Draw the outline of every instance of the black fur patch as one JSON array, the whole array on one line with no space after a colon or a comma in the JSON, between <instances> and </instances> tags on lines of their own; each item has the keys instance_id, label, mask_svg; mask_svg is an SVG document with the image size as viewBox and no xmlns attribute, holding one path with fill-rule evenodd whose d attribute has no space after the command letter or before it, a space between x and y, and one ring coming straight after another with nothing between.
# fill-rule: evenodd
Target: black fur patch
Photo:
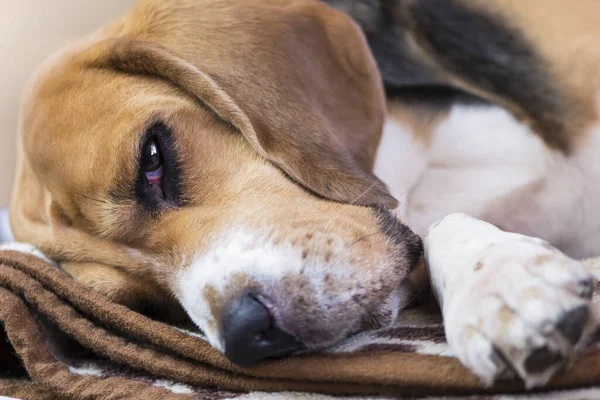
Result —
<instances>
[{"instance_id":1,"label":"black fur patch","mask_svg":"<svg viewBox=\"0 0 600 400\"><path fill-rule=\"evenodd\" d=\"M399 0L326 0L325 2L345 12L355 19L363 29L381 72L388 95L406 94L405 89L427 87L429 92L452 86L447 77L448 73L461 79L469 85L502 99L508 103L515 105L535 124L534 129L549 146L567 153L569 149L568 115L565 97L553 84L554 80L548 71L544 61L537 53L533 44L528 42L520 30L500 15L468 6L465 2L457 0L429 0L421 1ZM413 39L434 62L426 62L408 46L409 37ZM440 92L447 100L449 92ZM456 101L462 101L465 96L457 96Z\"/></svg>"},{"instance_id":2,"label":"black fur patch","mask_svg":"<svg viewBox=\"0 0 600 400\"><path fill-rule=\"evenodd\" d=\"M548 145L563 150L568 150L569 145L560 93L552 85L553 79L547 71L543 61L536 53L535 48L527 42L519 30L499 15L488 14L468 8L457 0L430 0L409 3L409 12L415 25L416 34L424 39L444 67L481 89L490 92L519 105L538 125L537 131Z\"/></svg>"},{"instance_id":3,"label":"black fur patch","mask_svg":"<svg viewBox=\"0 0 600 400\"><path fill-rule=\"evenodd\" d=\"M416 234L406 225L401 223L392 213L388 208L381 206L372 207L379 223L381 230L388 238L391 243L397 250L397 254L398 260L406 265L411 270L423 255L423 244L421 238Z\"/></svg>"},{"instance_id":4,"label":"black fur patch","mask_svg":"<svg viewBox=\"0 0 600 400\"><path fill-rule=\"evenodd\" d=\"M475 106L480 105L487 105L490 103L485 100L460 90L445 86L416 86L414 87L403 87L405 88L390 87L386 88L386 93L388 100L394 100L399 101L408 106L419 106L433 110L447 110L454 104L459 103L459 104Z\"/></svg>"},{"instance_id":5,"label":"black fur patch","mask_svg":"<svg viewBox=\"0 0 600 400\"><path fill-rule=\"evenodd\" d=\"M435 69L424 65L420 59L409 51L407 43L407 28L395 20L393 9L396 3L384 0L325 0L324 2L350 16L358 23L365 34L371 50L376 60L387 91L407 87L441 85L446 83Z\"/></svg>"}]
</instances>

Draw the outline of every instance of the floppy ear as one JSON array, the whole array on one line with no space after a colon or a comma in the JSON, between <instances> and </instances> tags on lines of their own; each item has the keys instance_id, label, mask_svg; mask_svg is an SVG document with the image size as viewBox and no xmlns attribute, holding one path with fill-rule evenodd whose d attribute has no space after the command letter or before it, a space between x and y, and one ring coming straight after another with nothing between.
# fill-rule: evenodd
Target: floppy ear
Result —
<instances>
[{"instance_id":1,"label":"floppy ear","mask_svg":"<svg viewBox=\"0 0 600 400\"><path fill-rule=\"evenodd\" d=\"M146 22L153 28L100 43L92 52L91 66L116 69L127 73L157 76L170 81L197 97L209 108L240 131L260 154L277 166L295 181L316 194L335 201L366 205L377 204L395 206L396 202L385 186L371 171L382 131L385 115L385 100L382 83L377 68L359 28L346 16L316 1L259 2L255 1L224 2L212 1L205 5L218 8L210 11L199 8L202 2L198 0L182 11L174 3L165 12L156 1L151 3L152 10L136 10L145 15L161 15L162 10L170 17Z\"/></svg>"}]
</instances>

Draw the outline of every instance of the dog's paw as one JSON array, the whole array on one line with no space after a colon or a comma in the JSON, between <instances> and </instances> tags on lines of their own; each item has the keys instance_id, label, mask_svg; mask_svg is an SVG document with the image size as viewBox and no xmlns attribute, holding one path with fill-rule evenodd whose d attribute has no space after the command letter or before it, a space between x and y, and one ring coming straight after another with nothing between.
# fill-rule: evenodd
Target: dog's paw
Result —
<instances>
[{"instance_id":1,"label":"dog's paw","mask_svg":"<svg viewBox=\"0 0 600 400\"><path fill-rule=\"evenodd\" d=\"M590 302L595 286L594 278L581 263L568 257L542 240L502 231L491 225L461 214L453 214L431 228L425 240L426 255L435 291L442 305L447 340L456 356L488 386L499 379L520 375L527 387L542 386L557 372L569 366L583 337L588 321Z\"/></svg>"}]
</instances>

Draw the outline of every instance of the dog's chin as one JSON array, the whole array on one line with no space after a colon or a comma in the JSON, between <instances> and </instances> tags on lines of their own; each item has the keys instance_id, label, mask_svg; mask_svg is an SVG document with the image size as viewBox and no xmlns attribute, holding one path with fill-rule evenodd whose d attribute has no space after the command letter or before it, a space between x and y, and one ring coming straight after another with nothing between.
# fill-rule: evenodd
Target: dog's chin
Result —
<instances>
[{"instance_id":1,"label":"dog's chin","mask_svg":"<svg viewBox=\"0 0 600 400\"><path fill-rule=\"evenodd\" d=\"M403 308L408 304L413 297L413 293L407 280L399 284L398 288L372 309L361 316L351 329L341 332L337 332L337 338L323 343L312 343L305 349L297 354L304 354L326 349L330 347L335 346L347 339L362 332L376 330L388 327L394 324Z\"/></svg>"},{"instance_id":2,"label":"dog's chin","mask_svg":"<svg viewBox=\"0 0 600 400\"><path fill-rule=\"evenodd\" d=\"M337 345L357 334L363 332L376 330L388 327L394 324L405 303L405 299L411 295L410 292L404 293L403 285L400 285L400 288L392 293L380 304L375 307L370 311L361 316L355 325L347 331L337 332L336 338L325 342L311 344L295 354L298 355L317 352Z\"/></svg>"},{"instance_id":3,"label":"dog's chin","mask_svg":"<svg viewBox=\"0 0 600 400\"><path fill-rule=\"evenodd\" d=\"M292 353L287 354L292 356L308 354L318 352L339 344L356 334L366 331L371 331L387 327L395 323L399 313L406 304L406 300L412 295L407 281L404 281L379 303L372 306L362 314L346 315L350 320L346 320L346 323L327 323L323 321L339 321L340 315L333 315L325 313L314 320L322 322L327 332L320 332L319 339L312 341L306 340L301 347ZM223 352L225 351L225 340L221 331L215 328L215 324L208 321L203 318L194 318L194 314L189 314L197 328L205 334L210 344L215 348ZM316 327L304 326L295 327L301 330L306 329L306 332L295 332L300 337L311 331Z\"/></svg>"},{"instance_id":4,"label":"dog's chin","mask_svg":"<svg viewBox=\"0 0 600 400\"><path fill-rule=\"evenodd\" d=\"M397 289L393 292L380 304L371 311L367 313L363 316L357 329L350 334L366 331L375 330L393 325L397 319L400 312L410 301L412 297L412 292L408 280L401 282Z\"/></svg>"}]
</instances>

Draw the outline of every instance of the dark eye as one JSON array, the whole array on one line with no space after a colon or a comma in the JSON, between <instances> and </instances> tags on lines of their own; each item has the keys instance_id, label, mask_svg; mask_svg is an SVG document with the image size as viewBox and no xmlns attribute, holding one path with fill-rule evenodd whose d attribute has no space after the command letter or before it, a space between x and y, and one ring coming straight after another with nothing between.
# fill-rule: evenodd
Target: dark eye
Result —
<instances>
[{"instance_id":1,"label":"dark eye","mask_svg":"<svg viewBox=\"0 0 600 400\"><path fill-rule=\"evenodd\" d=\"M148 183L160 184L163 174L163 161L160 150L155 138L150 137L144 147L141 162L141 167L147 179Z\"/></svg>"},{"instance_id":2,"label":"dark eye","mask_svg":"<svg viewBox=\"0 0 600 400\"><path fill-rule=\"evenodd\" d=\"M174 131L163 122L157 121L140 133L141 141L137 157L138 165L134 191L135 199L147 210L153 212L159 212L167 207L171 208L181 205L180 190L180 179L179 156L175 149L174 142L175 138Z\"/></svg>"},{"instance_id":3,"label":"dark eye","mask_svg":"<svg viewBox=\"0 0 600 400\"><path fill-rule=\"evenodd\" d=\"M142 159L142 166L145 172L150 172L156 170L162 166L162 158L157 144L155 138L150 138L147 142L144 148Z\"/></svg>"}]
</instances>

